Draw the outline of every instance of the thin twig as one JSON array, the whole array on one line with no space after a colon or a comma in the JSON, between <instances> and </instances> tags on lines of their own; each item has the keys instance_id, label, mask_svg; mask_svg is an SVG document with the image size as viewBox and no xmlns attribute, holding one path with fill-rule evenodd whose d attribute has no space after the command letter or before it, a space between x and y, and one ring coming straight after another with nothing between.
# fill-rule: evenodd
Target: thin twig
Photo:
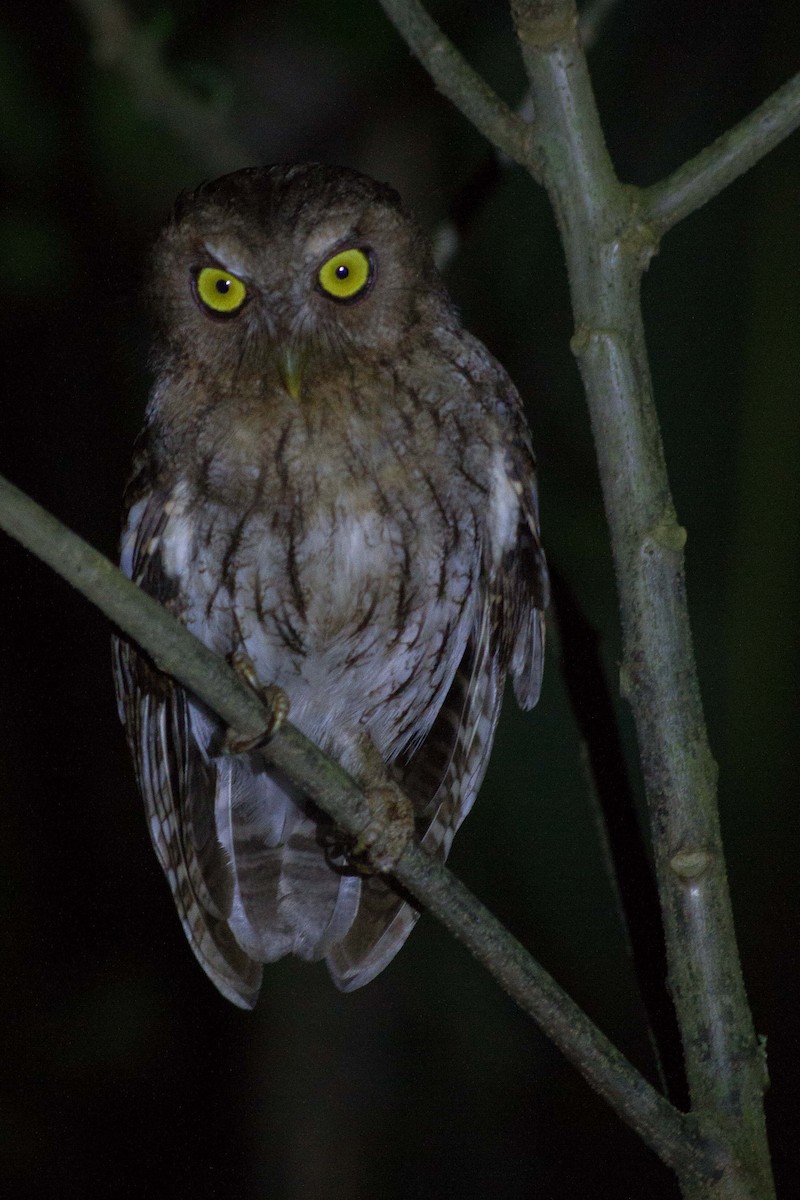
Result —
<instances>
[{"instance_id":1,"label":"thin twig","mask_svg":"<svg viewBox=\"0 0 800 1200\"><path fill-rule=\"evenodd\" d=\"M467 62L417 0L380 0L381 6L430 75L438 88L490 141L513 160L531 167L531 146L528 125L508 107Z\"/></svg>"},{"instance_id":2,"label":"thin twig","mask_svg":"<svg viewBox=\"0 0 800 1200\"><path fill-rule=\"evenodd\" d=\"M450 213L437 227L432 236L435 261L439 270L444 273L460 250L466 228L476 213L494 190L501 176L501 170L511 166L512 159L492 145L486 157L463 183L453 201ZM606 21L621 0L594 0L580 13L579 24L580 39L585 50L589 52L600 38ZM530 123L533 117L533 102L529 88L514 111L520 119Z\"/></svg>"},{"instance_id":3,"label":"thin twig","mask_svg":"<svg viewBox=\"0 0 800 1200\"><path fill-rule=\"evenodd\" d=\"M722 1167L710 1143L700 1143L686 1119L643 1078L525 950L453 875L416 845L408 846L392 874L472 952L511 996L534 1019L591 1084L672 1169L700 1176L717 1174ZM256 737L266 726L267 714L255 695L223 660L217 657L154 600L129 581L112 563L0 476L0 526L76 587L123 632L134 639L163 671L170 674L213 709L229 725L245 736ZM264 756L349 833L358 836L369 820L367 800L352 779L289 723L264 747Z\"/></svg>"},{"instance_id":4,"label":"thin twig","mask_svg":"<svg viewBox=\"0 0 800 1200\"><path fill-rule=\"evenodd\" d=\"M223 174L253 163L253 154L235 138L227 127L225 117L210 104L202 101L175 81L163 62L160 43L155 33L136 26L122 0L72 0L81 13L92 38L94 57L101 66L113 69L128 82L135 102L141 113L149 119L156 121L194 154L204 169L215 174Z\"/></svg>"},{"instance_id":5,"label":"thin twig","mask_svg":"<svg viewBox=\"0 0 800 1200\"><path fill-rule=\"evenodd\" d=\"M774 93L748 116L664 180L644 190L641 194L640 220L650 225L657 238L682 219L714 197L735 179L753 166L800 125L800 72Z\"/></svg>"}]
</instances>

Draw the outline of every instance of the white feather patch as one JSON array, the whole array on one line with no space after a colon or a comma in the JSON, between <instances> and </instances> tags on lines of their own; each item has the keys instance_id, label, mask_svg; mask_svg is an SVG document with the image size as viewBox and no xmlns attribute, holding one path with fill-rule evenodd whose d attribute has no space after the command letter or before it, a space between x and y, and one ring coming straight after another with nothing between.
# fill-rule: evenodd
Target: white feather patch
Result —
<instances>
[{"instance_id":1,"label":"white feather patch","mask_svg":"<svg viewBox=\"0 0 800 1200\"><path fill-rule=\"evenodd\" d=\"M504 451L498 447L495 451L491 467L490 522L494 562L499 562L504 552L516 542L519 513L519 496L507 471Z\"/></svg>"},{"instance_id":2,"label":"white feather patch","mask_svg":"<svg viewBox=\"0 0 800 1200\"><path fill-rule=\"evenodd\" d=\"M161 556L164 572L173 579L183 579L188 571L188 565L192 557L195 534L195 522L189 508L188 487L185 483L181 483L175 489L171 498L172 502L169 515L165 524L161 539L162 552Z\"/></svg>"}]
</instances>

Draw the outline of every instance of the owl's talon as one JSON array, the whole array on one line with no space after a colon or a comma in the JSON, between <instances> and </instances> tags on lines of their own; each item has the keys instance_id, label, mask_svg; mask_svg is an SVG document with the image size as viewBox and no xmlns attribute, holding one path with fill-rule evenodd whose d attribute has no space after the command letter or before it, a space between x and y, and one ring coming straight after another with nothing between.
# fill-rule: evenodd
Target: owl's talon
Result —
<instances>
[{"instance_id":1,"label":"owl's talon","mask_svg":"<svg viewBox=\"0 0 800 1200\"><path fill-rule=\"evenodd\" d=\"M224 740L223 753L233 755L248 753L262 748L280 729L288 717L290 705L286 691L275 685L263 685L259 681L251 660L241 652L236 652L229 657L230 664L269 711L270 715L264 730L253 738L244 738L231 729L227 730Z\"/></svg>"},{"instance_id":2,"label":"owl's talon","mask_svg":"<svg viewBox=\"0 0 800 1200\"><path fill-rule=\"evenodd\" d=\"M371 867L378 872L389 872L394 867L414 835L415 825L413 808L409 799L394 783L370 787L365 793L370 807L370 820L357 839L352 853L354 859L365 858Z\"/></svg>"}]
</instances>

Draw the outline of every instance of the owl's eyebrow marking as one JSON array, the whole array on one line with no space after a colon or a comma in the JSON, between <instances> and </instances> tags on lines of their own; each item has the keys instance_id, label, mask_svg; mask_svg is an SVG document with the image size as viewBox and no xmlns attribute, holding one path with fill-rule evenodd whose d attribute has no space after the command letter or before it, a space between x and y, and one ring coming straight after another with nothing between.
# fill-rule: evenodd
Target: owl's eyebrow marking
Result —
<instances>
[{"instance_id":1,"label":"owl's eyebrow marking","mask_svg":"<svg viewBox=\"0 0 800 1200\"><path fill-rule=\"evenodd\" d=\"M249 273L243 261L228 247L208 242L203 242L202 247L220 268L242 278L247 278Z\"/></svg>"},{"instance_id":2,"label":"owl's eyebrow marking","mask_svg":"<svg viewBox=\"0 0 800 1200\"><path fill-rule=\"evenodd\" d=\"M340 249L358 245L364 240L351 225L342 225L335 228L329 226L318 229L309 236L305 245L305 249L309 257L317 257L323 254L334 254Z\"/></svg>"}]
</instances>

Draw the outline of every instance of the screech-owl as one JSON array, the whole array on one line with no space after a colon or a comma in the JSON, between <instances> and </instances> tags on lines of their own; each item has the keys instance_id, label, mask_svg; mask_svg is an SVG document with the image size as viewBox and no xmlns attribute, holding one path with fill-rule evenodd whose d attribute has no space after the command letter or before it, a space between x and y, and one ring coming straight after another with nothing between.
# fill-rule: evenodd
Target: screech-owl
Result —
<instances>
[{"instance_id":1,"label":"screech-owl","mask_svg":"<svg viewBox=\"0 0 800 1200\"><path fill-rule=\"evenodd\" d=\"M154 251L147 292L159 326L153 387L127 493L122 568L221 656L245 655L261 683L285 689L292 721L368 789L386 779L398 782L412 802L422 847L443 858L475 797L487 766L507 671L523 708L535 705L540 689L547 576L539 539L534 463L519 397L503 369L463 326L435 270L429 245L393 190L353 171L314 164L240 170L182 196ZM219 991L243 1008L255 1005L264 964L289 953L326 961L336 985L346 991L367 983L392 959L418 915L385 876L354 871L326 819L254 752L224 754L221 722L125 641L115 643L116 689L156 850L193 950Z\"/></svg>"}]
</instances>

